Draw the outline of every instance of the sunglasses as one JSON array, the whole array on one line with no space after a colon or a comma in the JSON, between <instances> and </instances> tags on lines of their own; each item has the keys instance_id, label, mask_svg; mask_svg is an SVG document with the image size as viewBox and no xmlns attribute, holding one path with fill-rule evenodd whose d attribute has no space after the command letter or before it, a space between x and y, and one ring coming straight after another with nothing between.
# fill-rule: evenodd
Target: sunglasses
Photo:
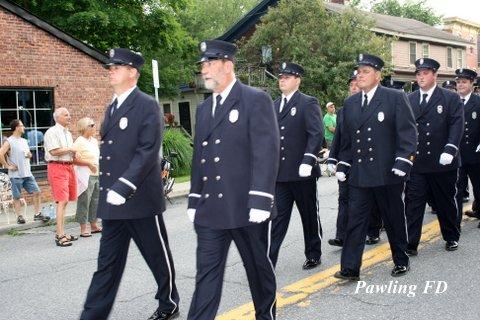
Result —
<instances>
[{"instance_id":1,"label":"sunglasses","mask_svg":"<svg viewBox=\"0 0 480 320\"><path fill-rule=\"evenodd\" d=\"M95 124L94 123L90 124L87 126L91 128L95 127Z\"/></svg>"}]
</instances>

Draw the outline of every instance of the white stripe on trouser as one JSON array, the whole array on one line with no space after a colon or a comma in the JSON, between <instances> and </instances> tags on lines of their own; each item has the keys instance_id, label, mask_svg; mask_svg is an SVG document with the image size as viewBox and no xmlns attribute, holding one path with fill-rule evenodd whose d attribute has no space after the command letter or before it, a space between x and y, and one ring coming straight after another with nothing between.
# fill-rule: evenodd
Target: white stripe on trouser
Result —
<instances>
[{"instance_id":1,"label":"white stripe on trouser","mask_svg":"<svg viewBox=\"0 0 480 320\"><path fill-rule=\"evenodd\" d=\"M317 184L317 180L315 181L315 185L316 203L316 211L317 221L318 235L321 242L322 240L322 238L320 230L321 230L321 224L319 214L319 202L318 195Z\"/></svg>"},{"instance_id":2,"label":"white stripe on trouser","mask_svg":"<svg viewBox=\"0 0 480 320\"><path fill-rule=\"evenodd\" d=\"M463 207L462 210L461 212L457 201L457 192L458 194L457 184L459 176L459 169L457 169L457 178L454 185L455 185L455 193L454 197L455 205L457 213L457 220L461 218L462 217L458 217L459 214L463 215ZM461 205L463 206L463 204ZM460 222L461 224L461 221Z\"/></svg>"},{"instance_id":3,"label":"white stripe on trouser","mask_svg":"<svg viewBox=\"0 0 480 320\"><path fill-rule=\"evenodd\" d=\"M405 230L406 232L407 246L409 242L408 231L408 224L406 214L406 208L405 199L406 195L405 193L406 183L404 183L403 188L402 194L401 196L403 204L403 213L405 221Z\"/></svg>"},{"instance_id":4,"label":"white stripe on trouser","mask_svg":"<svg viewBox=\"0 0 480 320\"><path fill-rule=\"evenodd\" d=\"M268 226L267 246L267 258L270 264L273 273L275 278L275 283L276 281L276 277L275 270L272 263L270 259L270 255L271 237L271 233L272 221L269 221ZM272 320L274 319L273 312L273 308L276 302L276 291L274 294L274 300L270 308L270 315Z\"/></svg>"},{"instance_id":5,"label":"white stripe on trouser","mask_svg":"<svg viewBox=\"0 0 480 320\"><path fill-rule=\"evenodd\" d=\"M169 272L169 290L170 290L169 294L169 298L170 302L176 307L172 310L172 312L176 310L179 306L173 301L172 296L173 287L172 282L172 277L173 279L171 268L168 252L166 248L166 245L161 234L161 232L158 219L158 215L155 215L156 224L158 233L162 246L162 248L164 252L168 270Z\"/></svg>"}]
</instances>

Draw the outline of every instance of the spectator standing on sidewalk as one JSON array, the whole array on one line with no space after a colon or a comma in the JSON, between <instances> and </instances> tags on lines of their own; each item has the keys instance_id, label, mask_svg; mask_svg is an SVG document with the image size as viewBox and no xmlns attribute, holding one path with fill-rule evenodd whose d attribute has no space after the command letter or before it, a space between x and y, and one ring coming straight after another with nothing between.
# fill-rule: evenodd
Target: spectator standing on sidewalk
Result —
<instances>
[{"instance_id":1,"label":"spectator standing on sidewalk","mask_svg":"<svg viewBox=\"0 0 480 320\"><path fill-rule=\"evenodd\" d=\"M327 143L327 148L330 149L335 134L336 124L336 119L335 106L333 102L328 102L326 105L327 112L324 117L323 119L324 127L324 133L325 139Z\"/></svg>"},{"instance_id":2,"label":"spectator standing on sidewalk","mask_svg":"<svg viewBox=\"0 0 480 320\"><path fill-rule=\"evenodd\" d=\"M19 119L13 119L10 125L12 131L12 135L6 139L0 150L0 161L4 167L8 169L8 174L12 184L12 194L14 201L14 207L17 218L17 223L21 224L25 223L25 218L21 214L21 204L20 200L22 186L28 193L33 195L34 211L34 220L48 221L50 217L44 217L40 211L40 190L31 171L30 161L32 154L29 149L28 142L22 136L25 132L25 126ZM9 152L8 160L6 156Z\"/></svg>"},{"instance_id":3,"label":"spectator standing on sidewalk","mask_svg":"<svg viewBox=\"0 0 480 320\"><path fill-rule=\"evenodd\" d=\"M57 245L63 247L72 245L71 241L79 239L72 235L65 234L64 225L64 216L68 202L77 200L77 183L73 163L75 155L75 151L73 147L73 139L68 127L70 123L70 115L68 110L62 107L55 110L53 116L56 124L47 130L44 137L45 159L48 163L47 167L48 181L51 187L54 200L57 204L56 209L56 232L55 241Z\"/></svg>"},{"instance_id":4,"label":"spectator standing on sidewalk","mask_svg":"<svg viewBox=\"0 0 480 320\"><path fill-rule=\"evenodd\" d=\"M76 219L80 226L80 237L90 237L92 233L98 233L102 231L97 225L97 217L96 213L98 204L99 192L99 155L100 153L98 141L94 136L96 131L95 122L90 117L84 117L77 122L77 129L80 135L75 141L73 146L76 151L75 161L76 167L78 201L77 199ZM87 229L87 222L90 223L90 230Z\"/></svg>"}]
</instances>

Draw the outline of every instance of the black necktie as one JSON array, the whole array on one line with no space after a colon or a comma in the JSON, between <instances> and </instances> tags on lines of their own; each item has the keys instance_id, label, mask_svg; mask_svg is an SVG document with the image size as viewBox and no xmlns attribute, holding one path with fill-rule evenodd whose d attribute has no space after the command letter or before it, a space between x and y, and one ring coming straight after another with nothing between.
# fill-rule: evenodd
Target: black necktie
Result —
<instances>
[{"instance_id":1,"label":"black necktie","mask_svg":"<svg viewBox=\"0 0 480 320\"><path fill-rule=\"evenodd\" d=\"M463 105L465 105L465 103L466 99L464 98L461 99Z\"/></svg>"},{"instance_id":2,"label":"black necktie","mask_svg":"<svg viewBox=\"0 0 480 320\"><path fill-rule=\"evenodd\" d=\"M218 110L220 106L221 99L222 99L221 95L217 95L216 100L216 105L214 111L214 117L218 114Z\"/></svg>"},{"instance_id":3,"label":"black necktie","mask_svg":"<svg viewBox=\"0 0 480 320\"><path fill-rule=\"evenodd\" d=\"M286 106L288 102L286 97L284 97L283 101L283 105L280 106L279 113L283 112L282 111Z\"/></svg>"},{"instance_id":4,"label":"black necktie","mask_svg":"<svg viewBox=\"0 0 480 320\"><path fill-rule=\"evenodd\" d=\"M424 93L426 94L422 94L422 99L420 105L420 110L422 113L425 109L427 104L427 100L428 94Z\"/></svg>"},{"instance_id":5,"label":"black necktie","mask_svg":"<svg viewBox=\"0 0 480 320\"><path fill-rule=\"evenodd\" d=\"M118 99L116 97L115 99L112 103L110 107L110 116L114 116L113 115L117 108L118 103Z\"/></svg>"},{"instance_id":6,"label":"black necktie","mask_svg":"<svg viewBox=\"0 0 480 320\"><path fill-rule=\"evenodd\" d=\"M365 111L367 109L368 105L368 98L367 94L364 94L364 101L362 107L362 111Z\"/></svg>"}]
</instances>

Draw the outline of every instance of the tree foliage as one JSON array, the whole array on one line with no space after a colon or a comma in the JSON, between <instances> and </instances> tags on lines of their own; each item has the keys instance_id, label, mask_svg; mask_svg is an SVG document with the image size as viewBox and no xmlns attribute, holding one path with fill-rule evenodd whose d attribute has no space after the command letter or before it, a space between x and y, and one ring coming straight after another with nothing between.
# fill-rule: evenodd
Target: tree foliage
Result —
<instances>
[{"instance_id":1,"label":"tree foliage","mask_svg":"<svg viewBox=\"0 0 480 320\"><path fill-rule=\"evenodd\" d=\"M188 32L191 35L198 41L215 38L219 37L251 10L254 6L258 4L259 0L192 0L186 8L180 15L181 22Z\"/></svg>"},{"instance_id":2,"label":"tree foliage","mask_svg":"<svg viewBox=\"0 0 480 320\"><path fill-rule=\"evenodd\" d=\"M153 92L151 65L151 59L157 59L159 63L161 94L172 95L178 92L178 83L187 82L190 77L195 53L195 43L178 21L178 14L187 7L189 0L47 0L16 0L18 4L80 40L104 52L113 47L125 47L142 53L147 62L143 69L139 84L142 89L148 92Z\"/></svg>"},{"instance_id":3,"label":"tree foliage","mask_svg":"<svg viewBox=\"0 0 480 320\"><path fill-rule=\"evenodd\" d=\"M372 1L372 6L371 11L377 13L401 17L413 19L420 21L430 25L439 25L442 21L442 16L435 15L432 8L426 6L426 0L408 0L402 4L397 0L382 0L380 1Z\"/></svg>"},{"instance_id":4,"label":"tree foliage","mask_svg":"<svg viewBox=\"0 0 480 320\"><path fill-rule=\"evenodd\" d=\"M305 68L306 73L302 80L301 90L306 93L317 97L323 106L330 100L340 106L347 94L347 81L355 65L356 59L359 53L366 52L380 56L387 62L391 61L390 54L391 39L375 35L370 29L373 25L373 21L369 20L360 12L352 8L346 8L342 14L327 11L322 0L283 0L266 14L250 39L241 41L240 46L242 58L252 65L261 65L261 48L265 45L272 47L272 60L271 65L276 75L279 65L284 61L292 61L300 64ZM278 94L277 83L272 81L271 88L273 97Z\"/></svg>"}]
</instances>

